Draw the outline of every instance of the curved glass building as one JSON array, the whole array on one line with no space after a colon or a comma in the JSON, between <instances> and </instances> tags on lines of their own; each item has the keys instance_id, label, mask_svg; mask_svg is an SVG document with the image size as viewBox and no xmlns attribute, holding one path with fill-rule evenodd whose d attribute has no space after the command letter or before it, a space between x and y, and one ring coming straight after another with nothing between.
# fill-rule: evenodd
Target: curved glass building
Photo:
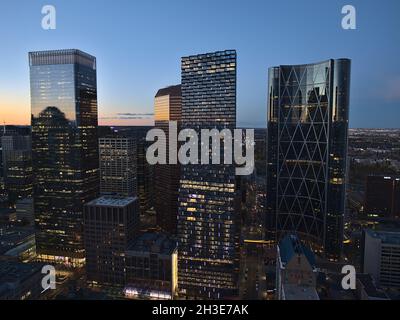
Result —
<instances>
[{"instance_id":1,"label":"curved glass building","mask_svg":"<svg viewBox=\"0 0 400 320\"><path fill-rule=\"evenodd\" d=\"M312 64L279 66L269 68L268 108L267 196L266 238L273 242L278 241L289 233L295 233L315 250L335 260L340 258L343 239L343 219L345 208L345 189L349 104L351 60L347 59L338 59Z\"/></svg>"}]
</instances>

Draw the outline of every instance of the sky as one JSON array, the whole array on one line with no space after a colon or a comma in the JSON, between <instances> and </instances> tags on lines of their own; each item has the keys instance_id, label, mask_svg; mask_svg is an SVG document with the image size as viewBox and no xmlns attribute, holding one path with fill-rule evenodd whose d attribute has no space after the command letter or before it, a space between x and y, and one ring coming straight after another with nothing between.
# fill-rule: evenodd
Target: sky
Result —
<instances>
[{"instance_id":1,"label":"sky","mask_svg":"<svg viewBox=\"0 0 400 320\"><path fill-rule=\"evenodd\" d=\"M278 65L312 63L334 58L352 58L351 100L350 105L350 128L400 128L400 4L399 0L234 0L95 0L48 0L44 1L28 0L0 0L0 121L9 124L30 124L30 105L28 51L75 48L97 56L99 123L110 125L130 125L151 124L155 94L159 88L180 83L180 57L189 55L228 49L236 49L238 57L237 74L237 114L238 126L251 127L266 127L267 71L269 67ZM45 30L40 26L43 16L41 12L43 5L53 5L56 9L56 30ZM353 5L356 10L356 30L344 30L341 26L343 5Z\"/></svg>"}]
</instances>

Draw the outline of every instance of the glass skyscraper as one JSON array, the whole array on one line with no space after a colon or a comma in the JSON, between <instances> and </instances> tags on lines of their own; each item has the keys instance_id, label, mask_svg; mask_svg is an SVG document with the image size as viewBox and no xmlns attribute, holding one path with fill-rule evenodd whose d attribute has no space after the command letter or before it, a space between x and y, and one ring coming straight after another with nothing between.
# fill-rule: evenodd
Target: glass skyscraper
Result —
<instances>
[{"instance_id":1,"label":"glass skyscraper","mask_svg":"<svg viewBox=\"0 0 400 320\"><path fill-rule=\"evenodd\" d=\"M99 183L99 164L97 130L97 105L96 58L78 50L56 50L29 53L31 91L32 129L32 151L34 182L34 200L36 231L36 247L39 260L60 263L70 266L82 266L85 260L82 232L82 217L83 205L97 196Z\"/></svg>"},{"instance_id":2,"label":"glass skyscraper","mask_svg":"<svg viewBox=\"0 0 400 320\"><path fill-rule=\"evenodd\" d=\"M31 139L30 135L5 135L0 138L2 147L2 152L3 168L5 187L8 192L9 201L15 205L18 199L28 198L32 196L32 170L31 147Z\"/></svg>"},{"instance_id":3,"label":"glass skyscraper","mask_svg":"<svg viewBox=\"0 0 400 320\"><path fill-rule=\"evenodd\" d=\"M180 175L180 168L179 164L169 164L169 152L177 153L177 149L169 150L173 147L166 143L166 151L167 164L157 164L154 169L154 190L155 192L154 203L157 219L157 225L170 234L176 234L177 224L178 200L178 194ZM181 107L182 103L181 94L181 85L177 85L159 89L156 95L154 104L155 110L155 127L164 131L167 143L170 136L169 131L169 126L172 121L176 122L177 128L180 123L181 117Z\"/></svg>"},{"instance_id":4,"label":"glass skyscraper","mask_svg":"<svg viewBox=\"0 0 400 320\"><path fill-rule=\"evenodd\" d=\"M307 242L317 251L332 259L339 259L342 251L343 233L343 219L345 208L345 191L350 82L350 73L351 61L347 59L337 59L314 64L281 66L269 68L268 117L267 178L267 198L266 239L276 243L288 233L296 233L303 241Z\"/></svg>"},{"instance_id":5,"label":"glass skyscraper","mask_svg":"<svg viewBox=\"0 0 400 320\"><path fill-rule=\"evenodd\" d=\"M239 211L236 210L237 198L235 171L234 165L196 164L181 165L181 176L179 194L178 225L179 255L178 281L181 293L189 297L198 297L214 299L237 296ZM181 82L182 94L182 129L189 128L195 130L200 137L200 129L234 129L236 125L236 51L230 50L184 57L181 61L182 78Z\"/></svg>"}]
</instances>

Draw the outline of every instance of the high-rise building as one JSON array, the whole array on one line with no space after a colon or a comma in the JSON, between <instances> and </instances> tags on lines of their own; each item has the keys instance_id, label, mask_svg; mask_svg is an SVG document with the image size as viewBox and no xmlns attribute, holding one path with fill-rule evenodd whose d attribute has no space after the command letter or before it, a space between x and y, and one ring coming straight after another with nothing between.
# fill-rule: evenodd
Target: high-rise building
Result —
<instances>
[{"instance_id":1,"label":"high-rise building","mask_svg":"<svg viewBox=\"0 0 400 320\"><path fill-rule=\"evenodd\" d=\"M239 212L236 207L238 202L236 188L235 169L233 165L218 164L193 164L181 165L181 176L179 194L178 222L179 258L178 277L180 292L188 297L200 297L214 299L231 297L238 295L238 256ZM231 50L183 57L181 61L182 79L181 83L182 97L182 129L194 129L200 137L200 129L234 129L236 125L236 52Z\"/></svg>"},{"instance_id":2,"label":"high-rise building","mask_svg":"<svg viewBox=\"0 0 400 320\"><path fill-rule=\"evenodd\" d=\"M396 218L400 218L400 177L388 176L368 176L366 181L365 204L365 208L364 210L367 215L372 217L389 218L393 219Z\"/></svg>"},{"instance_id":3,"label":"high-rise building","mask_svg":"<svg viewBox=\"0 0 400 320\"><path fill-rule=\"evenodd\" d=\"M171 234L175 234L177 226L178 200L179 179L180 175L180 168L179 164L170 164L169 159L169 152L173 152L177 155L177 149L171 150L172 146L168 143L169 139L169 127L172 121L178 126L181 119L181 106L182 102L181 95L181 86L178 85L160 89L155 96L155 127L164 131L166 140L163 144L167 147L164 151L166 155L166 164L157 164L154 169L154 188L155 194L154 201L157 220L157 225Z\"/></svg>"},{"instance_id":4,"label":"high-rise building","mask_svg":"<svg viewBox=\"0 0 400 320\"><path fill-rule=\"evenodd\" d=\"M97 127L97 103L96 58L79 50L78 49L34 52L29 53L31 93L32 127L32 151L34 182L34 207L37 232L36 237L38 258L45 261L73 266L83 266L85 259L82 230L82 219L83 205L96 197L99 190L99 165Z\"/></svg>"},{"instance_id":5,"label":"high-rise building","mask_svg":"<svg viewBox=\"0 0 400 320\"><path fill-rule=\"evenodd\" d=\"M136 145L134 139L129 137L124 137L117 136L113 137L103 137L99 139L100 171L100 192L103 194L107 194L114 193L123 196L136 196L137 192L137 182Z\"/></svg>"},{"instance_id":6,"label":"high-rise building","mask_svg":"<svg viewBox=\"0 0 400 320\"><path fill-rule=\"evenodd\" d=\"M102 129L103 138L109 137L110 135L118 137L119 136L133 138L136 146L136 154L135 159L137 167L137 192L140 202L141 223L143 227L155 227L155 214L153 210L154 206L154 165L150 165L147 161L146 157L147 147L153 143L146 141L146 136L148 131L154 127L151 126L137 126L133 127L114 127L112 131Z\"/></svg>"},{"instance_id":7,"label":"high-rise building","mask_svg":"<svg viewBox=\"0 0 400 320\"><path fill-rule=\"evenodd\" d=\"M123 286L125 283L125 252L132 243L137 234L139 225L139 202L137 197L102 196L88 203L84 207L84 238L86 254L86 266L87 280L92 283L103 285L118 286Z\"/></svg>"},{"instance_id":8,"label":"high-rise building","mask_svg":"<svg viewBox=\"0 0 400 320\"><path fill-rule=\"evenodd\" d=\"M33 199L31 198L23 198L25 199L21 199L16 202L16 214L17 220L21 221L29 225L34 225L34 212Z\"/></svg>"},{"instance_id":9,"label":"high-rise building","mask_svg":"<svg viewBox=\"0 0 400 320\"><path fill-rule=\"evenodd\" d=\"M31 146L31 137L28 135L19 135L16 134L12 135L3 135L1 138L4 183L10 202L14 204L19 199L20 199L32 196L32 169Z\"/></svg>"},{"instance_id":10,"label":"high-rise building","mask_svg":"<svg viewBox=\"0 0 400 320\"><path fill-rule=\"evenodd\" d=\"M379 286L387 288L400 288L400 231L376 231L368 229L363 231L362 255L361 262L363 272L371 275Z\"/></svg>"},{"instance_id":11,"label":"high-rise building","mask_svg":"<svg viewBox=\"0 0 400 320\"><path fill-rule=\"evenodd\" d=\"M154 167L147 162L146 155L147 149L149 145L145 138L148 131L152 127L143 127L137 128L130 133L135 137L135 139L137 146L137 169L138 191L140 202L141 215L143 216L147 215L147 211L152 209L154 206Z\"/></svg>"},{"instance_id":12,"label":"high-rise building","mask_svg":"<svg viewBox=\"0 0 400 320\"><path fill-rule=\"evenodd\" d=\"M276 243L288 233L294 233L318 252L323 253L331 259L339 259L342 251L343 227L343 218L345 207L345 191L350 79L350 59L338 59L312 64L273 67L269 69L267 171L267 196L266 239Z\"/></svg>"}]
</instances>

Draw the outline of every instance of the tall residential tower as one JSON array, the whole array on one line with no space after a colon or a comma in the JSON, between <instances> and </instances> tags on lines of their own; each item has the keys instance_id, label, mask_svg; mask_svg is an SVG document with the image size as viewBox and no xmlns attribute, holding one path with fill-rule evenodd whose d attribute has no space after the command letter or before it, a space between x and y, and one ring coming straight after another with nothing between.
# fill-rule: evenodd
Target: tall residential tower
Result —
<instances>
[{"instance_id":1,"label":"tall residential tower","mask_svg":"<svg viewBox=\"0 0 400 320\"><path fill-rule=\"evenodd\" d=\"M214 164L189 164L181 166L181 176L179 194L178 229L179 251L179 287L182 293L190 297L217 298L225 298L237 295L238 249L239 213L236 209L237 199L235 171L234 165ZM200 129L234 129L236 125L236 51L224 51L183 57L181 62L182 80L182 129L194 129L200 137Z\"/></svg>"}]
</instances>

